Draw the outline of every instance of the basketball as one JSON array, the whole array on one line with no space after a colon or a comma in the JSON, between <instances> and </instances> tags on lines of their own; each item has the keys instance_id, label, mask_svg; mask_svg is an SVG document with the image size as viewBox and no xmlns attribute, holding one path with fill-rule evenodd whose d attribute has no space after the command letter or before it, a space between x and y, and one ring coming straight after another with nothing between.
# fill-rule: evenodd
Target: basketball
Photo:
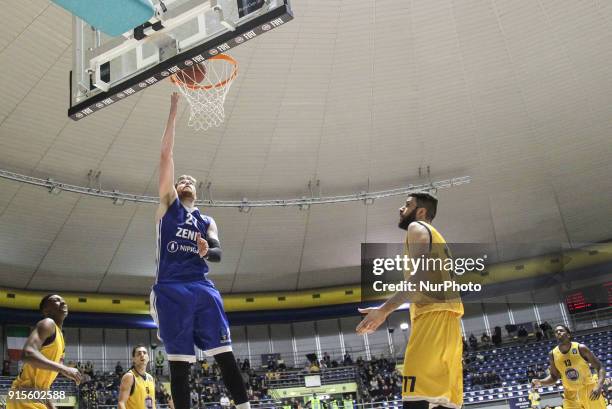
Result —
<instances>
[{"instance_id":1,"label":"basketball","mask_svg":"<svg viewBox=\"0 0 612 409\"><path fill-rule=\"evenodd\" d=\"M197 64L190 67L183 69L178 75L180 80L188 86L194 86L201 85L205 79L206 75L206 69L204 64Z\"/></svg>"}]
</instances>

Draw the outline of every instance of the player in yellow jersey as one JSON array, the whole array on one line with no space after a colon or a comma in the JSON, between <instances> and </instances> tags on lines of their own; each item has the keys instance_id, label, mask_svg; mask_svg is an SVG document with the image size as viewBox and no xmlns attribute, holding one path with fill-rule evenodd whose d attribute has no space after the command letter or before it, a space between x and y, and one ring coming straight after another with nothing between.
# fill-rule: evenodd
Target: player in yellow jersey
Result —
<instances>
[{"instance_id":1,"label":"player in yellow jersey","mask_svg":"<svg viewBox=\"0 0 612 409\"><path fill-rule=\"evenodd\" d=\"M63 364L65 345L62 330L64 320L68 314L68 307L64 299L56 294L50 294L42 298L39 308L45 318L38 322L28 338L24 346L22 359L24 364L18 376L12 384L10 396L15 397L7 399L7 409L55 409L53 401L46 399L41 400L23 399L26 394L28 390L41 397L45 394L41 391L48 391L59 373L79 384L81 379L81 374L77 369L68 367Z\"/></svg>"},{"instance_id":2,"label":"player in yellow jersey","mask_svg":"<svg viewBox=\"0 0 612 409\"><path fill-rule=\"evenodd\" d=\"M543 379L533 379L534 388L553 384L561 379L564 390L563 409L606 409L606 404L602 394L604 381L606 376L605 369L586 345L571 341L571 331L565 325L558 325L553 329L559 345L550 352L550 375ZM596 371L597 375L592 375L591 368Z\"/></svg>"},{"instance_id":3,"label":"player in yellow jersey","mask_svg":"<svg viewBox=\"0 0 612 409\"><path fill-rule=\"evenodd\" d=\"M463 349L460 320L463 313L463 307L459 294L447 291L435 293L418 291L399 291L379 307L359 309L366 316L357 327L358 334L372 333L386 320L387 316L404 303L409 300L412 328L404 359L402 396L404 409L426 409L433 407L460 408L463 403L463 379L462 356ZM445 238L430 224L437 212L437 198L426 192L410 194L404 206L400 208L400 228L407 231L405 246L406 255L412 259L440 259L444 261L450 257ZM421 282L440 282L452 280L452 273L440 269L418 269L404 272L405 280L418 285Z\"/></svg>"},{"instance_id":4,"label":"player in yellow jersey","mask_svg":"<svg viewBox=\"0 0 612 409\"><path fill-rule=\"evenodd\" d=\"M528 397L531 405L531 409L540 409L540 402L541 398L540 395L536 389L533 389L529 391L529 393Z\"/></svg>"},{"instance_id":5,"label":"player in yellow jersey","mask_svg":"<svg viewBox=\"0 0 612 409\"><path fill-rule=\"evenodd\" d=\"M156 407L155 398L155 383L154 379L146 370L150 359L147 348L142 344L138 344L132 348L132 367L123 375L120 386L118 401L118 405L119 409L153 409Z\"/></svg>"}]
</instances>

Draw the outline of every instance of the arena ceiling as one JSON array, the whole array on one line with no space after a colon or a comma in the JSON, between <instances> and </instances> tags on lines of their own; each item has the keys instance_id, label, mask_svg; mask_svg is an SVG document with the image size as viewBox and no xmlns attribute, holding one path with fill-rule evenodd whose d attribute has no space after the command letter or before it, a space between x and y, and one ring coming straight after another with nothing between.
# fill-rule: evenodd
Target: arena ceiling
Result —
<instances>
[{"instance_id":1,"label":"arena ceiling","mask_svg":"<svg viewBox=\"0 0 612 409\"><path fill-rule=\"evenodd\" d=\"M296 20L231 52L240 64L240 73L226 101L228 120L221 128L201 134L188 129L184 102L181 106L175 149L177 174L188 173L211 185L212 197L219 200L296 198L309 195L308 182L319 180L323 196L390 189L428 180L417 175L429 165L432 180L469 175L473 183L439 192L440 206L436 223L449 241L490 243L498 249L511 242L575 244L609 239L612 235L612 5L609 1L499 0L412 1L292 0ZM72 61L71 16L46 0L11 0L4 5L0 37L0 169L85 186L91 169L105 190L155 195L159 144L167 114L171 83L160 84L77 123L67 118L68 76ZM110 200L67 193L52 196L46 189L0 179L0 287L145 294L154 280L154 205L128 203L118 207ZM259 208L243 214L234 209L205 209L217 220L224 249L224 262L214 266L211 277L223 292L305 289L359 282L360 242L400 242L404 236L396 226L401 198L388 198L367 206L360 202L314 206L302 211L296 208ZM527 256L507 251L503 258Z\"/></svg>"}]
</instances>

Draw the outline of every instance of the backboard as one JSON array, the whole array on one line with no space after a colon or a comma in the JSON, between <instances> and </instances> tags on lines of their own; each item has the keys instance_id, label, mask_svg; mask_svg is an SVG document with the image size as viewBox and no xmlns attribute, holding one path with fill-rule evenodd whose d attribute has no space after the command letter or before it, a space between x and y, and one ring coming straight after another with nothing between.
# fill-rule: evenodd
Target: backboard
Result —
<instances>
[{"instance_id":1,"label":"backboard","mask_svg":"<svg viewBox=\"0 0 612 409\"><path fill-rule=\"evenodd\" d=\"M71 105L68 111L69 117L77 121L151 86L179 71L238 46L288 22L293 18L289 0L153 0L156 15L148 22L116 37L108 36L77 17L73 17L73 69L70 76Z\"/></svg>"}]
</instances>

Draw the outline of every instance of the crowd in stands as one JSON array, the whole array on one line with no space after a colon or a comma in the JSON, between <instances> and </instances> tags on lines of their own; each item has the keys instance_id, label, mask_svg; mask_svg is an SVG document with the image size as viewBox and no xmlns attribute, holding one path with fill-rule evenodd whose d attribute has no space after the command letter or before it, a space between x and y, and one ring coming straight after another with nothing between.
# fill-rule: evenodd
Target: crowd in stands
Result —
<instances>
[{"instance_id":1,"label":"crowd in stands","mask_svg":"<svg viewBox=\"0 0 612 409\"><path fill-rule=\"evenodd\" d=\"M362 392L362 399L366 402L378 402L393 399L401 396L402 377L400 373L396 368L396 364L395 360L389 358L382 357L368 361L364 361L361 357L355 361L359 371L359 379Z\"/></svg>"},{"instance_id":2,"label":"crowd in stands","mask_svg":"<svg viewBox=\"0 0 612 409\"><path fill-rule=\"evenodd\" d=\"M261 369L255 370L247 359L238 361L250 400L254 402L269 400L268 387L273 382L282 379L284 372L298 373L302 375L321 372L333 368L352 366L356 368L357 380L363 402L377 402L396 399L401 397L402 378L394 359L386 357L377 358L367 361L360 357L354 360L348 352L342 359L333 359L327 352L319 359L312 354L301 369L288 368L279 356L271 356ZM491 337L485 333L478 338L472 333L464 341L464 380L474 390L502 387L502 380L495 370L485 372L480 370L498 347L497 341L501 336L501 327L496 327ZM216 402L219 409L232 406L229 395L223 384L219 367L213 359L205 359L193 365L189 378L191 385L191 407L199 409L212 408L209 403ZM86 403L94 403L98 405L116 405L120 380L126 369L117 361L114 371L103 373L95 370L93 363L89 361L84 364L69 362L68 365L80 369L83 375L83 380L80 390L86 408L92 408ZM536 341L554 337L551 325L545 322L540 326L529 327L528 339ZM546 376L546 365L541 363L525 367L525 376L519 381L525 385L535 378L542 378ZM156 357L152 360L149 372L154 372L158 379L166 380L163 368L164 360L163 354L151 354ZM169 395L162 383L157 383L156 396L158 404L168 403ZM283 406L298 409L304 408L305 404L298 399L283 401ZM511 328L519 342L523 342L525 326L520 325ZM607 382L606 387L612 396L612 384Z\"/></svg>"},{"instance_id":3,"label":"crowd in stands","mask_svg":"<svg viewBox=\"0 0 612 409\"><path fill-rule=\"evenodd\" d=\"M499 375L493 370L489 372L483 372L478 370L485 362L486 356L478 351L486 349L495 348L501 346L502 340L502 327L496 326L493 331L492 337L485 333L480 336L480 343L474 334L470 334L467 340L463 339L464 354L463 363L464 378L468 383L472 385L474 390L494 388L502 386L502 381ZM533 337L530 339L529 332L524 325L506 325L505 328L509 335L515 335L519 342L526 343L531 339L538 341L545 339L552 339L554 335L552 326L546 321L540 324L533 324L532 331ZM542 378L546 376L545 369L535 365L527 368L524 379L522 379L523 383L528 383L534 378Z\"/></svg>"}]
</instances>

